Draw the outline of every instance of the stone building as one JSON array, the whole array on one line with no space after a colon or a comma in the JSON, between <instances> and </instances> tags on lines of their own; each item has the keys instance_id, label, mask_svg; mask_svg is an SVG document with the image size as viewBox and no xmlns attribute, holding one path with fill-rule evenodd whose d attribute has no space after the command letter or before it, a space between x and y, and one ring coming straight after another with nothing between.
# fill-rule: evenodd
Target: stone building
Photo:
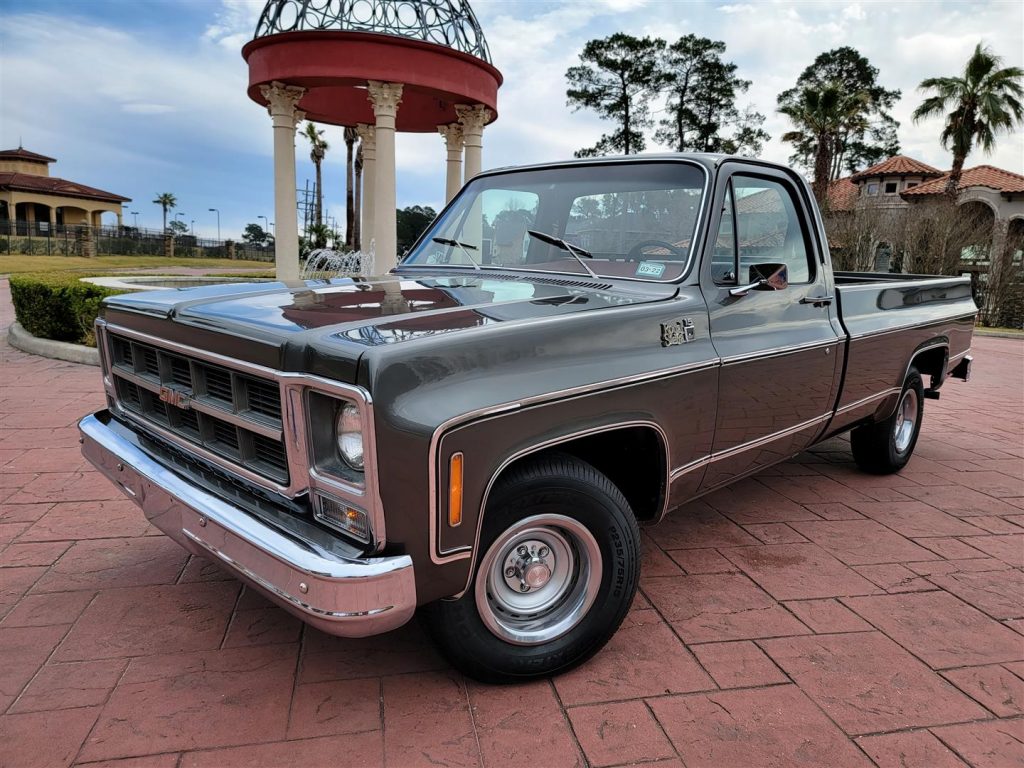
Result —
<instances>
[{"instance_id":1,"label":"stone building","mask_svg":"<svg viewBox=\"0 0 1024 768\"><path fill-rule=\"evenodd\" d=\"M1024 175L985 164L963 170L954 200L946 194L949 173L900 154L831 184L824 216L834 260L840 268L884 272L932 272L948 274L971 273L975 279L979 301L988 320L1010 305L1024 297ZM1011 312L1014 318L1024 310Z\"/></svg>"},{"instance_id":2,"label":"stone building","mask_svg":"<svg viewBox=\"0 0 1024 768\"><path fill-rule=\"evenodd\" d=\"M0 151L0 228L12 229L14 234L45 234L56 230L58 226L101 226L103 213L108 212L116 215L118 226L122 224L122 205L132 199L83 184L51 176L49 167L56 159L20 148Z\"/></svg>"}]
</instances>

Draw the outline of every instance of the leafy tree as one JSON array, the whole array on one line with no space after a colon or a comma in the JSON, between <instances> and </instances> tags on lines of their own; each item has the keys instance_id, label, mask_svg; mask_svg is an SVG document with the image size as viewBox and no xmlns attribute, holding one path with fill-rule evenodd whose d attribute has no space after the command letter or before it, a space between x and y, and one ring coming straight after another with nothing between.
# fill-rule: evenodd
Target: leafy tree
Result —
<instances>
[{"instance_id":1,"label":"leafy tree","mask_svg":"<svg viewBox=\"0 0 1024 768\"><path fill-rule=\"evenodd\" d=\"M323 225L322 211L323 207L322 173L321 166L329 146L328 142L323 137L324 131L317 128L311 121L307 121L305 128L301 134L310 142L310 158L315 167L315 191L314 214L314 225Z\"/></svg>"},{"instance_id":2,"label":"leafy tree","mask_svg":"<svg viewBox=\"0 0 1024 768\"><path fill-rule=\"evenodd\" d=\"M258 223L248 223L245 228L242 235L242 240L245 242L255 246L266 246L271 240L271 236Z\"/></svg>"},{"instance_id":3,"label":"leafy tree","mask_svg":"<svg viewBox=\"0 0 1024 768\"><path fill-rule=\"evenodd\" d=\"M664 40L649 37L639 38L616 32L610 37L588 41L579 57L581 63L568 69L566 76L568 81L567 102L576 111L585 108L594 110L602 118L618 124L616 130L602 136L596 146L577 151L576 156L583 157L609 153L631 154L643 151L646 143L643 130L652 124L649 108L649 101L661 86L663 77L659 67L659 57L665 46Z\"/></svg>"},{"instance_id":4,"label":"leafy tree","mask_svg":"<svg viewBox=\"0 0 1024 768\"><path fill-rule=\"evenodd\" d=\"M174 218L167 226L167 230L171 233L176 236L187 234L190 228L182 221Z\"/></svg>"},{"instance_id":5,"label":"leafy tree","mask_svg":"<svg viewBox=\"0 0 1024 768\"><path fill-rule=\"evenodd\" d=\"M785 114L785 109L797 107L806 88L822 89L833 84L844 94L866 94L866 98L861 97L862 109L849 115L849 121L836 127L832 137L833 148L829 179L839 178L845 172L852 172L874 164L885 158L899 153L900 149L897 133L899 124L890 113L902 92L884 88L878 82L879 70L854 48L844 46L820 54L800 75L795 86L778 95L778 110ZM812 168L817 153L814 135L802 134L791 139L795 150L790 159L791 163Z\"/></svg>"},{"instance_id":6,"label":"leafy tree","mask_svg":"<svg viewBox=\"0 0 1024 768\"><path fill-rule=\"evenodd\" d=\"M724 42L687 34L668 47L662 59L663 79L668 92L667 115L661 122L655 138L681 152L690 151L735 153L740 152L758 153L770 136L760 127L766 118L749 107L741 113L736 106L737 95L747 91L751 83L738 77L736 65L722 60L726 47ZM725 132L733 128L731 137Z\"/></svg>"},{"instance_id":7,"label":"leafy tree","mask_svg":"<svg viewBox=\"0 0 1024 768\"><path fill-rule=\"evenodd\" d=\"M807 142L813 149L813 191L819 205L824 209L827 204L827 191L834 159L841 137L849 131L857 131L867 119L865 110L870 98L866 92L847 92L840 83L831 83L821 87L808 87L803 89L797 98L780 107L779 111L793 122L795 129L783 135L781 140L794 143Z\"/></svg>"},{"instance_id":8,"label":"leafy tree","mask_svg":"<svg viewBox=\"0 0 1024 768\"><path fill-rule=\"evenodd\" d=\"M920 83L919 90L931 93L913 113L914 121L945 114L946 120L940 138L942 145L953 152L953 165L947 185L947 194L955 197L966 158L977 143L987 155L994 149L997 134L1012 131L1015 126L1024 122L1024 70L1019 67L1002 67L1002 58L994 54L991 49L978 43L961 76L928 78Z\"/></svg>"},{"instance_id":9,"label":"leafy tree","mask_svg":"<svg viewBox=\"0 0 1024 768\"><path fill-rule=\"evenodd\" d=\"M436 217L437 213L434 209L428 206L413 205L396 211L397 225L397 249L400 254L409 248Z\"/></svg>"},{"instance_id":10,"label":"leafy tree","mask_svg":"<svg viewBox=\"0 0 1024 768\"><path fill-rule=\"evenodd\" d=\"M176 207L177 203L175 195L171 193L161 193L151 202L161 206L163 215L163 231L168 232L167 217L168 211Z\"/></svg>"},{"instance_id":11,"label":"leafy tree","mask_svg":"<svg viewBox=\"0 0 1024 768\"><path fill-rule=\"evenodd\" d=\"M722 143L722 151L731 154L755 156L759 155L763 149L764 143L770 140L771 136L762 127L766 117L749 106L732 119L733 136Z\"/></svg>"}]
</instances>

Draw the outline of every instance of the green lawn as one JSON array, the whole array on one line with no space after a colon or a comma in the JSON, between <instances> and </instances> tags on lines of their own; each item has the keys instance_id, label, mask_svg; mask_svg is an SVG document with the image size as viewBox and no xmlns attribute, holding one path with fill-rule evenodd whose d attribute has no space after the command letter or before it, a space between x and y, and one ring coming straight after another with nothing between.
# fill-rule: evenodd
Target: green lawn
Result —
<instances>
[{"instance_id":1,"label":"green lawn","mask_svg":"<svg viewBox=\"0 0 1024 768\"><path fill-rule=\"evenodd\" d=\"M114 270L139 269L172 272L176 269L189 268L245 270L250 273L273 275L273 265L265 262L208 258L166 258L158 256L133 255L127 256L101 255L94 258L11 254L0 254L0 275L24 273L59 272L106 273Z\"/></svg>"}]
</instances>

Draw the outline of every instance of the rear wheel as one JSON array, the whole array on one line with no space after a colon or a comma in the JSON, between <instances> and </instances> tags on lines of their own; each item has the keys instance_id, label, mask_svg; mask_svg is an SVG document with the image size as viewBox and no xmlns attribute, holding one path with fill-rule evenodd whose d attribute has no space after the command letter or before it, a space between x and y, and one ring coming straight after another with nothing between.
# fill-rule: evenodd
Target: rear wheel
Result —
<instances>
[{"instance_id":1,"label":"rear wheel","mask_svg":"<svg viewBox=\"0 0 1024 768\"><path fill-rule=\"evenodd\" d=\"M911 366L894 413L886 420L857 427L851 433L851 447L855 461L862 470L874 474L888 474L897 472L905 466L912 455L920 433L923 414L923 384L921 374Z\"/></svg>"},{"instance_id":2,"label":"rear wheel","mask_svg":"<svg viewBox=\"0 0 1024 768\"><path fill-rule=\"evenodd\" d=\"M517 681L559 673L581 663L604 645L625 617L636 591L640 564L639 529L625 497L606 477L591 466L570 456L555 455L512 469L495 487L485 516L474 580L461 598L430 605L425 614L433 634L450 662L470 677L489 682Z\"/></svg>"}]
</instances>

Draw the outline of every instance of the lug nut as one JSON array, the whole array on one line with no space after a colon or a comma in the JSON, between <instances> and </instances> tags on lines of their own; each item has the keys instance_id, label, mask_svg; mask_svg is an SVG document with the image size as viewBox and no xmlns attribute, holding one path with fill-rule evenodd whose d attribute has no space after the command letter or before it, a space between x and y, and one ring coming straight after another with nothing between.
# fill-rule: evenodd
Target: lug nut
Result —
<instances>
[{"instance_id":1,"label":"lug nut","mask_svg":"<svg viewBox=\"0 0 1024 768\"><path fill-rule=\"evenodd\" d=\"M538 552L538 556L542 558L546 557L549 553L549 549L546 547L541 547Z\"/></svg>"},{"instance_id":2,"label":"lug nut","mask_svg":"<svg viewBox=\"0 0 1024 768\"><path fill-rule=\"evenodd\" d=\"M518 551L518 554L524 557L528 556L529 554L528 548L524 546L520 546L517 551Z\"/></svg>"},{"instance_id":3,"label":"lug nut","mask_svg":"<svg viewBox=\"0 0 1024 768\"><path fill-rule=\"evenodd\" d=\"M505 575L510 578L514 576L516 572L515 568L511 567L507 567L505 571Z\"/></svg>"},{"instance_id":4,"label":"lug nut","mask_svg":"<svg viewBox=\"0 0 1024 768\"><path fill-rule=\"evenodd\" d=\"M525 583L520 584L520 591L524 593L529 591L530 587Z\"/></svg>"}]
</instances>

